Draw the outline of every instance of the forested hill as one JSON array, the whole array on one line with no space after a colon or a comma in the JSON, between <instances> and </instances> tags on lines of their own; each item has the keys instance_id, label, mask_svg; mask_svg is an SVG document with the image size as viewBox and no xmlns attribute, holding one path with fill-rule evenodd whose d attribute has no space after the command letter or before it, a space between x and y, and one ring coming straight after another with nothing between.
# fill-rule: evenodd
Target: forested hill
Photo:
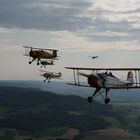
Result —
<instances>
[{"instance_id":1,"label":"forested hill","mask_svg":"<svg viewBox=\"0 0 140 140\"><path fill-rule=\"evenodd\" d=\"M91 104L88 103L84 98L77 96L72 95L68 96L57 95L49 92L43 92L39 90L29 88L20 88L0 86L0 127L3 128L15 128L19 130L23 130L35 132L41 130L46 129L51 127L64 126L72 128L77 128L83 131L93 130L106 128L111 125L105 121L104 117L112 117L116 118L120 122L122 126L126 126L127 124L125 120L121 115L122 115L112 111L112 106L110 105L106 105L95 102Z\"/></svg>"}]
</instances>

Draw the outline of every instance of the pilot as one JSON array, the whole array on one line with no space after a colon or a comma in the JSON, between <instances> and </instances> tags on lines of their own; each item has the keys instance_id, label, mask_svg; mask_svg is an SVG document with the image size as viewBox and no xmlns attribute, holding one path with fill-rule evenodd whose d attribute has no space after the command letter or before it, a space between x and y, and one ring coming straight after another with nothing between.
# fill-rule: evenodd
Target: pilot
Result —
<instances>
[{"instance_id":1,"label":"pilot","mask_svg":"<svg viewBox=\"0 0 140 140\"><path fill-rule=\"evenodd\" d=\"M109 75L112 76L112 72L109 72Z\"/></svg>"},{"instance_id":2,"label":"pilot","mask_svg":"<svg viewBox=\"0 0 140 140\"><path fill-rule=\"evenodd\" d=\"M102 80L102 84L104 88L105 87L106 77L107 77L106 73L100 73L98 74Z\"/></svg>"}]
</instances>

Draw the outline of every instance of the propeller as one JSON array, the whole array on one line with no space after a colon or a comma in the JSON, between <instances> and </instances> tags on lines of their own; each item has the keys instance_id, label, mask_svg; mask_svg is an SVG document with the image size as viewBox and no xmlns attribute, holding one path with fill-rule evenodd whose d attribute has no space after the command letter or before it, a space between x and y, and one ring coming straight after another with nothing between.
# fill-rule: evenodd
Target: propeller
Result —
<instances>
[{"instance_id":1,"label":"propeller","mask_svg":"<svg viewBox=\"0 0 140 140\"><path fill-rule=\"evenodd\" d=\"M39 75L44 77L44 74L41 74Z\"/></svg>"},{"instance_id":2,"label":"propeller","mask_svg":"<svg viewBox=\"0 0 140 140\"><path fill-rule=\"evenodd\" d=\"M25 56L31 56L28 54L22 54Z\"/></svg>"}]
</instances>

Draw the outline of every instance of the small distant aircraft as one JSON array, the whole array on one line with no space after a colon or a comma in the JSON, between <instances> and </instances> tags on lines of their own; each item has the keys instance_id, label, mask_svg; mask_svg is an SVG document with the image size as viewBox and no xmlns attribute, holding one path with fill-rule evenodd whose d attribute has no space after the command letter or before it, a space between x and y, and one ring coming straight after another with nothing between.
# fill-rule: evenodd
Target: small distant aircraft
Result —
<instances>
[{"instance_id":1,"label":"small distant aircraft","mask_svg":"<svg viewBox=\"0 0 140 140\"><path fill-rule=\"evenodd\" d=\"M25 49L25 56L30 56L28 57L34 58L30 61L29 62L30 65L33 61L37 60L37 64L38 66L41 62L41 58L42 59L57 60L57 51L59 50L49 49L37 48L25 46L23 46Z\"/></svg>"},{"instance_id":2,"label":"small distant aircraft","mask_svg":"<svg viewBox=\"0 0 140 140\"><path fill-rule=\"evenodd\" d=\"M46 81L47 79L49 83L51 79L61 79L62 75L61 72L57 73L56 72L52 72L41 70L39 71L44 72L44 73L39 76L42 76L46 78L44 81L45 83Z\"/></svg>"},{"instance_id":3,"label":"small distant aircraft","mask_svg":"<svg viewBox=\"0 0 140 140\"><path fill-rule=\"evenodd\" d=\"M99 57L97 56L88 56L91 57L93 59L95 59Z\"/></svg>"},{"instance_id":4,"label":"small distant aircraft","mask_svg":"<svg viewBox=\"0 0 140 140\"><path fill-rule=\"evenodd\" d=\"M93 96L94 98L98 92L100 94L102 93L101 90L104 89L105 89L105 101L104 99L105 104L108 104L110 102L110 98L108 98L108 91L111 89L125 89L136 88L140 88L140 68L86 68L70 67L66 67L66 69L71 69L73 70L74 78L74 83L68 83L71 85L82 86L87 87L91 87L96 88L92 96L88 97L88 101L90 104L93 100ZM125 79L121 79L116 76L112 74L112 71L127 71L127 78ZM85 84L80 83L80 79L78 78L81 76L83 76L87 78L87 84L83 83ZM82 72L79 72L79 70L82 71L82 70L87 71L92 71L91 74L87 74Z\"/></svg>"},{"instance_id":5,"label":"small distant aircraft","mask_svg":"<svg viewBox=\"0 0 140 140\"><path fill-rule=\"evenodd\" d=\"M54 65L53 61L54 62L53 60L49 61L48 60L46 61L47 60L41 61L43 60L40 61L41 67L47 68L46 67L46 65Z\"/></svg>"}]
</instances>

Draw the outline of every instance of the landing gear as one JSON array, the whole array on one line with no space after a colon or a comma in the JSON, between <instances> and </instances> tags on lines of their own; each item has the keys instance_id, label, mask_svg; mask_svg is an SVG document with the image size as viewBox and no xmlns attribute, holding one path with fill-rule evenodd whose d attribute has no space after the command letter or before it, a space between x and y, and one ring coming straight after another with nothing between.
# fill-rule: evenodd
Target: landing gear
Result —
<instances>
[{"instance_id":1,"label":"landing gear","mask_svg":"<svg viewBox=\"0 0 140 140\"><path fill-rule=\"evenodd\" d=\"M101 88L97 88L93 94L93 95L88 97L88 99L87 99L89 103L92 103L93 99L94 96L95 98L95 96L99 91L100 95L102 91L103 92L102 90L100 93ZM105 104L108 104L110 102L110 98L108 98L107 94L108 96L108 91L111 89L106 89L105 93L105 97L102 98L105 98L104 101Z\"/></svg>"},{"instance_id":2,"label":"landing gear","mask_svg":"<svg viewBox=\"0 0 140 140\"><path fill-rule=\"evenodd\" d=\"M107 104L110 102L110 98L105 98L105 99L104 103Z\"/></svg>"},{"instance_id":3,"label":"landing gear","mask_svg":"<svg viewBox=\"0 0 140 140\"><path fill-rule=\"evenodd\" d=\"M107 97L107 96L109 89L106 89L106 94L105 98L104 103L107 104L110 102L110 98Z\"/></svg>"},{"instance_id":4,"label":"landing gear","mask_svg":"<svg viewBox=\"0 0 140 140\"><path fill-rule=\"evenodd\" d=\"M46 68L46 65L42 65L39 67L43 68L42 67Z\"/></svg>"},{"instance_id":5,"label":"landing gear","mask_svg":"<svg viewBox=\"0 0 140 140\"><path fill-rule=\"evenodd\" d=\"M33 58L32 61L29 61L29 65L30 64L37 58Z\"/></svg>"},{"instance_id":6,"label":"landing gear","mask_svg":"<svg viewBox=\"0 0 140 140\"><path fill-rule=\"evenodd\" d=\"M88 97L88 102L91 103L92 103L93 99L92 97Z\"/></svg>"},{"instance_id":7,"label":"landing gear","mask_svg":"<svg viewBox=\"0 0 140 140\"><path fill-rule=\"evenodd\" d=\"M37 61L37 65L41 64L38 62L40 62L40 58L38 58Z\"/></svg>"},{"instance_id":8,"label":"landing gear","mask_svg":"<svg viewBox=\"0 0 140 140\"><path fill-rule=\"evenodd\" d=\"M100 88L96 88L96 89L92 96L90 97L88 97L88 102L91 103L92 103L93 99L93 97L102 89Z\"/></svg>"}]
</instances>

